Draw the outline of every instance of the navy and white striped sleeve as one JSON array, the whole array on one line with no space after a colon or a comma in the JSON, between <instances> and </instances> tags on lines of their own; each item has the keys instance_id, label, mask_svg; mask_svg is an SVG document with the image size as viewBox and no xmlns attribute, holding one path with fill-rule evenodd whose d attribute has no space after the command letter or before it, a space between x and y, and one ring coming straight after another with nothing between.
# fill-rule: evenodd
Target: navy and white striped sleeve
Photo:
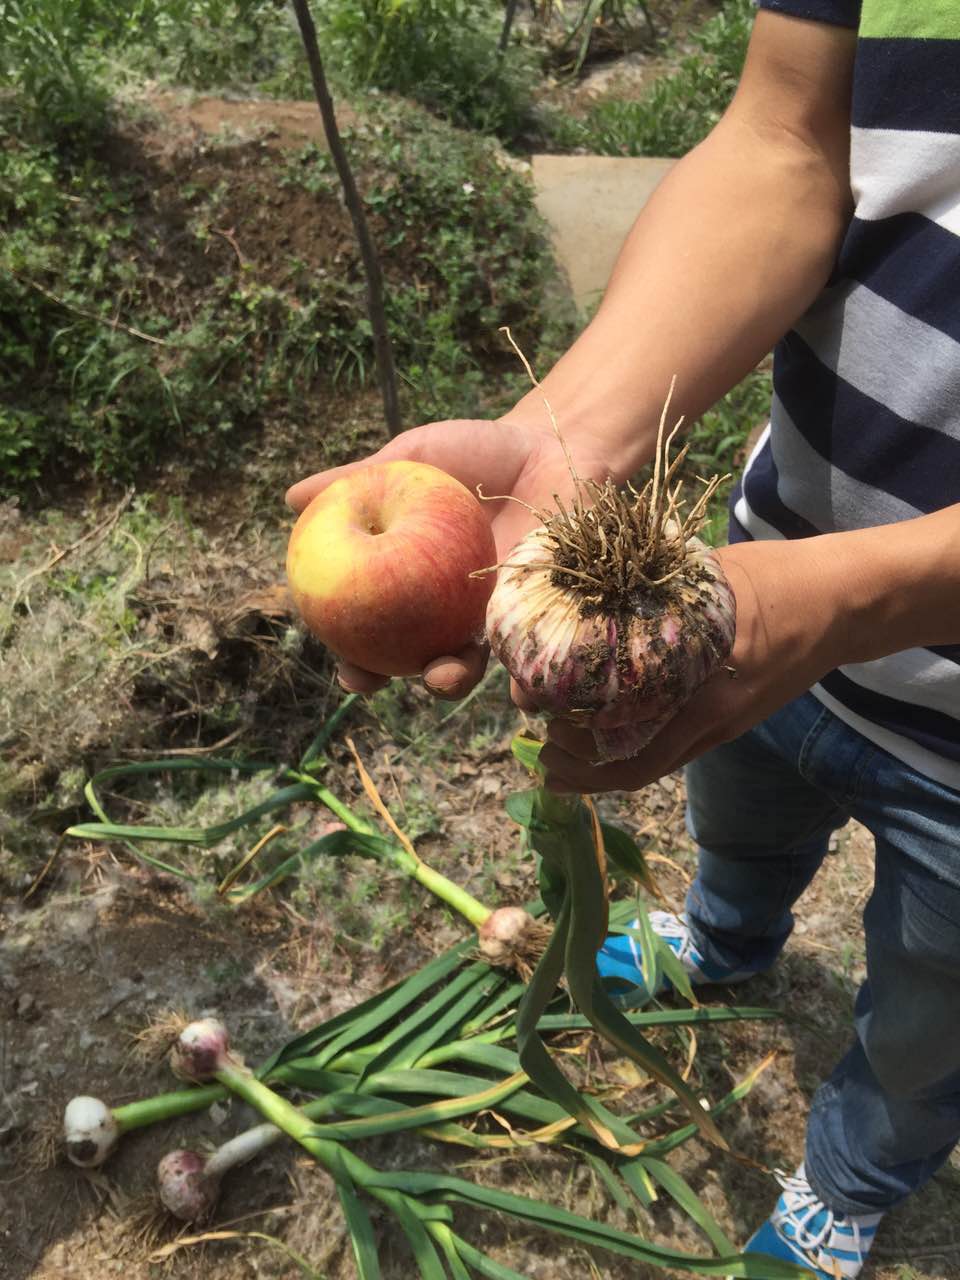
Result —
<instances>
[{"instance_id":1,"label":"navy and white striped sleeve","mask_svg":"<svg viewBox=\"0 0 960 1280\"><path fill-rule=\"evenodd\" d=\"M858 28L860 16L861 0L753 0L758 8L783 14L788 16L854 28Z\"/></svg>"}]
</instances>

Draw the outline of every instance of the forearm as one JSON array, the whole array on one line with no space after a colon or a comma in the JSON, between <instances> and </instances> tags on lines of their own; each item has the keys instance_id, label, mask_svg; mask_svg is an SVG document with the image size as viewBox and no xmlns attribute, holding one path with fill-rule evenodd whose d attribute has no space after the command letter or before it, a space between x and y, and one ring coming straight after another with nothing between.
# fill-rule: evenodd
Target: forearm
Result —
<instances>
[{"instance_id":1,"label":"forearm","mask_svg":"<svg viewBox=\"0 0 960 1280\"><path fill-rule=\"evenodd\" d=\"M817 296L829 275L849 212L847 173L847 121L841 106L819 119L815 101L807 119L791 100L789 123L784 124L749 61L737 100L710 136L673 169L641 212L623 248L597 316L543 382L565 437L601 443L621 479L651 456L659 415L673 375L678 379L670 417L696 418L754 367ZM507 418L544 421L545 412L539 393L530 392ZM800 37L816 42L822 36L815 24L800 23ZM835 52L842 100L843 60ZM830 51L838 38L832 32L822 37Z\"/></svg>"},{"instance_id":2,"label":"forearm","mask_svg":"<svg viewBox=\"0 0 960 1280\"><path fill-rule=\"evenodd\" d=\"M799 539L739 542L717 552L737 599L737 644L744 653L764 655L756 664L766 681L780 671L789 680L792 667L803 673L803 688L836 667L870 661L919 646L960 644L960 508L960 503L928 515L890 524Z\"/></svg>"},{"instance_id":3,"label":"forearm","mask_svg":"<svg viewBox=\"0 0 960 1280\"><path fill-rule=\"evenodd\" d=\"M960 503L916 519L810 540L823 543L824 562L829 564L840 631L838 642L843 662L867 661L917 646L960 644Z\"/></svg>"}]
</instances>

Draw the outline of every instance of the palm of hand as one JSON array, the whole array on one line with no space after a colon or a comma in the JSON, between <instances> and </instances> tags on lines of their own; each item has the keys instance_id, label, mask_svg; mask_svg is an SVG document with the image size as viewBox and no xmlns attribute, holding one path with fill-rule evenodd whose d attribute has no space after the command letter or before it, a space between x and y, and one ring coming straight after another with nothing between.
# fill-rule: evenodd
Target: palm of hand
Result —
<instances>
[{"instance_id":1,"label":"palm of hand","mask_svg":"<svg viewBox=\"0 0 960 1280\"><path fill-rule=\"evenodd\" d=\"M313 497L347 472L374 462L401 460L422 462L444 470L490 502L491 522L500 561L523 535L539 523L538 511L555 507L554 496L568 497L576 486L564 453L553 431L520 423L484 420L454 420L424 425L401 434L370 458L312 476L290 488L286 501L296 512L302 511ZM423 674L428 688L440 697L463 697L482 675L487 661L486 647L472 646L462 654L436 659ZM366 694L384 686L387 680L341 662L339 674L343 687ZM579 449L573 461L579 476L603 480L610 470L596 450Z\"/></svg>"},{"instance_id":2,"label":"palm of hand","mask_svg":"<svg viewBox=\"0 0 960 1280\"><path fill-rule=\"evenodd\" d=\"M750 542L722 548L718 556L736 597L737 615L736 637L729 664L709 679L636 757L621 761L599 764L591 730L557 720L549 725L549 741L541 756L549 788L558 792L592 793L616 790L635 790L675 770L714 747L735 738L814 685L827 672L844 661L845 621L834 586L836 575L829 558L816 538L789 542Z\"/></svg>"}]
</instances>

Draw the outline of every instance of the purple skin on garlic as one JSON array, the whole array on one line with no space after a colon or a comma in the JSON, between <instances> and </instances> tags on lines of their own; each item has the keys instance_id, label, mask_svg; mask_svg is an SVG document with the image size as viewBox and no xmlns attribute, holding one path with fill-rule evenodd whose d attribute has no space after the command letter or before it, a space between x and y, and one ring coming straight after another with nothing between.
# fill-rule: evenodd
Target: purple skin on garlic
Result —
<instances>
[{"instance_id":1,"label":"purple skin on garlic","mask_svg":"<svg viewBox=\"0 0 960 1280\"><path fill-rule=\"evenodd\" d=\"M735 632L735 599L711 550L696 538L689 538L682 571L662 587L635 592L628 609L605 614L584 588L565 587L563 573L554 569L555 545L548 531L541 527L527 536L512 552L488 604L487 625L490 646L523 691L548 714L590 725L600 760L626 759L640 751L729 656Z\"/></svg>"},{"instance_id":2,"label":"purple skin on garlic","mask_svg":"<svg viewBox=\"0 0 960 1280\"><path fill-rule=\"evenodd\" d=\"M207 1174L207 1160L197 1152L186 1149L179 1149L168 1153L160 1161L157 1170L159 1197L165 1208L177 1219L187 1222L200 1222L209 1216L216 1204L220 1180Z\"/></svg>"},{"instance_id":3,"label":"purple skin on garlic","mask_svg":"<svg viewBox=\"0 0 960 1280\"><path fill-rule=\"evenodd\" d=\"M197 1082L210 1081L223 1062L229 1051L229 1040L226 1028L217 1018L204 1018L188 1024L181 1033L172 1050L171 1064L175 1074L182 1079Z\"/></svg>"}]
</instances>

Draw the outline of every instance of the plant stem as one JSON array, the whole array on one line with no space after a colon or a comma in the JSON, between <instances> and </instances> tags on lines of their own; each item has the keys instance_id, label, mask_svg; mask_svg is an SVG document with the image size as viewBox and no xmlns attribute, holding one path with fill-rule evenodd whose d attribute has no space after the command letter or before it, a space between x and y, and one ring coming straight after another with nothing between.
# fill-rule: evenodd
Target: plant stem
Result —
<instances>
[{"instance_id":1,"label":"plant stem","mask_svg":"<svg viewBox=\"0 0 960 1280\"><path fill-rule=\"evenodd\" d=\"M112 1114L121 1134L130 1131L203 1109L224 1098L224 1090L216 1085L207 1085L193 1088L169 1092L133 1102L112 1109Z\"/></svg>"},{"instance_id":2,"label":"plant stem","mask_svg":"<svg viewBox=\"0 0 960 1280\"><path fill-rule=\"evenodd\" d=\"M351 830L363 834L372 835L377 833L373 825L356 816L348 806L341 801L324 786L316 785L315 798L322 803Z\"/></svg>"},{"instance_id":3,"label":"plant stem","mask_svg":"<svg viewBox=\"0 0 960 1280\"><path fill-rule=\"evenodd\" d=\"M173 1091L141 1099L109 1109L119 1135L202 1110L217 1102L226 1101L231 1093L224 1085L212 1083ZM325 1069L331 1073L361 1073L380 1048L378 1043L356 1050L349 1050L337 1056ZM326 1114L329 1109L326 1099L320 1098L307 1104L304 1110L316 1118ZM296 1085L298 1081L295 1071L287 1082L286 1066L280 1065L265 1078ZM344 1087L349 1082L345 1076Z\"/></svg>"},{"instance_id":4,"label":"plant stem","mask_svg":"<svg viewBox=\"0 0 960 1280\"><path fill-rule=\"evenodd\" d=\"M366 276L368 311L372 332L387 429L392 438L402 430L393 355L384 306L382 273L378 256L365 215L362 202L338 128L334 107L324 72L314 23L306 0L291 0L299 26L328 145L340 179L346 204L353 222Z\"/></svg>"},{"instance_id":5,"label":"plant stem","mask_svg":"<svg viewBox=\"0 0 960 1280\"><path fill-rule=\"evenodd\" d=\"M246 1162L273 1144L283 1136L284 1130L269 1120L236 1135L223 1144L210 1156L206 1168L206 1173L219 1177L235 1166ZM311 1119L321 1119L336 1108L330 1098L322 1097L307 1102L302 1109L302 1114ZM219 1092L224 1092L223 1086L210 1086Z\"/></svg>"},{"instance_id":6,"label":"plant stem","mask_svg":"<svg viewBox=\"0 0 960 1280\"><path fill-rule=\"evenodd\" d=\"M400 847L392 847L390 857L395 865L461 915L476 928L480 928L493 912L460 886L441 873Z\"/></svg>"},{"instance_id":7,"label":"plant stem","mask_svg":"<svg viewBox=\"0 0 960 1280\"><path fill-rule=\"evenodd\" d=\"M391 845L383 841L381 860L391 862L396 868L416 881L463 917L476 928L480 928L493 912L463 888L427 864L415 853L399 845ZM364 835L376 835L373 826L356 815L329 790L313 782L315 796L351 830ZM293 770L287 774L291 779L312 782L306 775Z\"/></svg>"},{"instance_id":8,"label":"plant stem","mask_svg":"<svg viewBox=\"0 0 960 1280\"><path fill-rule=\"evenodd\" d=\"M569 794L556 794L543 787L538 787L534 802L535 812L542 821L551 825L567 826L573 821L582 802L580 796Z\"/></svg>"},{"instance_id":9,"label":"plant stem","mask_svg":"<svg viewBox=\"0 0 960 1280\"><path fill-rule=\"evenodd\" d=\"M236 1166L247 1162L277 1141L282 1135L282 1131L268 1121L241 1132L225 1142L212 1153L207 1162L205 1172L208 1177L219 1178Z\"/></svg>"},{"instance_id":10,"label":"plant stem","mask_svg":"<svg viewBox=\"0 0 960 1280\"><path fill-rule=\"evenodd\" d=\"M228 1089L255 1108L270 1122L304 1148L338 1180L351 1182L358 1180L362 1186L375 1171L335 1141L314 1136L310 1117L258 1079L247 1069L230 1060L222 1064L215 1074L216 1079Z\"/></svg>"}]
</instances>

